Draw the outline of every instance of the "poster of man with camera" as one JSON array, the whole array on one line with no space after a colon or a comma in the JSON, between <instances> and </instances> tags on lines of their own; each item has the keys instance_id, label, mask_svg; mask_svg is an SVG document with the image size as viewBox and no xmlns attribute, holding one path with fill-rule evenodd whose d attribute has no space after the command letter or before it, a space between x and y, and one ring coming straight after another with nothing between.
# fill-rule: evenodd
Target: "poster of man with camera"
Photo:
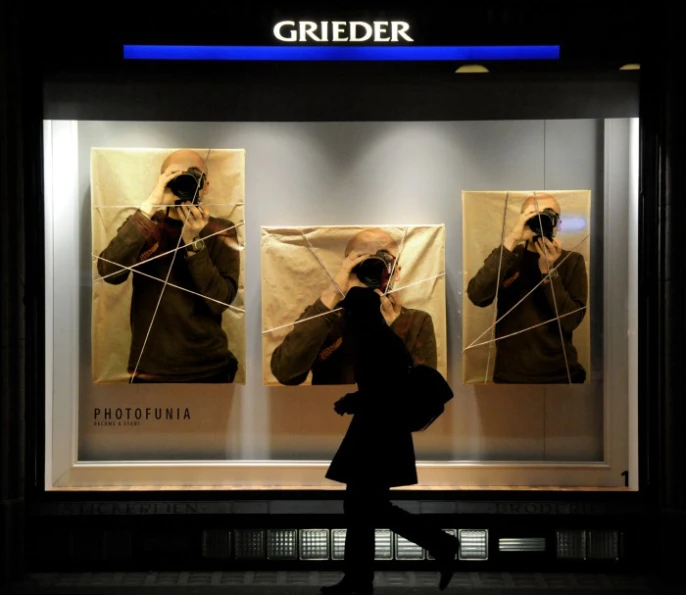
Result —
<instances>
[{"instance_id":1,"label":"poster of man with camera","mask_svg":"<svg viewBox=\"0 0 686 595\"><path fill-rule=\"evenodd\" d=\"M378 227L343 228L339 227L318 228L318 236L311 240L296 229L263 231L263 263L268 270L263 272L263 308L267 326L280 322L286 323L265 330L265 361L266 375L272 374L272 383L286 385L337 385L354 383L354 356L352 342L347 339L342 311L346 294L353 287L370 287L380 296L381 312L388 326L402 338L415 363L444 368L445 324L443 279L442 272L443 255L442 226L430 227L408 231L399 229L394 233ZM279 260L281 273L288 263L299 264L310 272L306 275L293 269L290 278L283 277L283 286L267 289ZM289 321L284 319L273 299L274 294L302 299ZM427 258L422 272L413 265L418 256ZM414 290L412 308L404 301L410 288ZM299 238L298 256L290 256L295 238ZM413 276L406 279L404 263L409 263ZM435 245L429 240L432 236L439 241ZM304 279L307 293L300 283ZM279 234L287 236L276 239Z\"/></svg>"},{"instance_id":2,"label":"poster of man with camera","mask_svg":"<svg viewBox=\"0 0 686 595\"><path fill-rule=\"evenodd\" d=\"M567 201L570 210L563 214L562 202L549 192L534 192L521 199L505 194L506 201L513 204L497 207L502 215L497 219L499 240L492 233L482 236L491 238L492 243L478 270L469 275L465 292L471 306L481 309L496 307L484 332L466 345L465 355L469 357L475 348L491 352L486 364L487 370L480 373L482 382L522 384L585 384L588 375L587 336L574 336L588 316L589 280L585 256L582 252L588 249L588 237L569 237L573 244L567 247L561 237L563 219L570 221L569 231L577 236L587 230L589 200L578 197ZM516 218L502 216L503 208L518 206ZM469 214L475 214L467 199L465 229L474 221ZM475 258L466 249L467 271ZM585 347L580 355L577 343Z\"/></svg>"},{"instance_id":3,"label":"poster of man with camera","mask_svg":"<svg viewBox=\"0 0 686 595\"><path fill-rule=\"evenodd\" d=\"M100 295L104 292L103 286L118 286L131 279L130 309L127 319L131 330L124 378L120 373L119 380L134 383L233 383L240 365L235 349L242 341L240 336L230 336L224 324L224 313L235 308L241 285L241 247L238 238L237 221L217 215L227 198L212 192L214 181L222 176L222 168L209 169L210 150L204 153L188 149L179 149L168 153L159 164L155 182L145 190L139 185L142 198L134 209L124 209L128 214L97 255L97 272L101 276L94 281ZM107 313L100 311L101 317L94 321L96 339L107 342L107 331L98 334L97 330L115 323ZM95 210L102 211L117 200L114 192L108 204L99 204ZM96 169L109 164L111 174L112 159L97 160ZM126 159L120 161L120 175L126 175ZM117 328L109 326L110 335Z\"/></svg>"}]
</instances>

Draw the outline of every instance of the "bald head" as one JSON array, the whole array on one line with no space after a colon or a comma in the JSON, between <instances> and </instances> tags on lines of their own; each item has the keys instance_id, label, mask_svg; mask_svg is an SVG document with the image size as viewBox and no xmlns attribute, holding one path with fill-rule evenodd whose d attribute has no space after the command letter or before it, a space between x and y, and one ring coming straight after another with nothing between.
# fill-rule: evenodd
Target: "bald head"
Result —
<instances>
[{"instance_id":1,"label":"bald head","mask_svg":"<svg viewBox=\"0 0 686 595\"><path fill-rule=\"evenodd\" d=\"M560 206L557 200L552 195L544 193L536 193L535 195L531 195L526 198L522 204L520 212L524 212L528 208L538 205L538 209L541 213L545 208L550 208L555 211L558 215L561 214Z\"/></svg>"},{"instance_id":2,"label":"bald head","mask_svg":"<svg viewBox=\"0 0 686 595\"><path fill-rule=\"evenodd\" d=\"M161 173L165 172L169 166L175 166L185 170L194 167L204 172L206 165L205 161L197 152L187 149L182 149L173 152L166 158L161 167Z\"/></svg>"},{"instance_id":3,"label":"bald head","mask_svg":"<svg viewBox=\"0 0 686 595\"><path fill-rule=\"evenodd\" d=\"M365 252L373 254L380 250L384 249L390 252L393 256L397 257L398 253L398 244L389 234L378 228L364 230L356 234L348 243L345 250L345 256L347 256L354 250L361 252Z\"/></svg>"}]
</instances>

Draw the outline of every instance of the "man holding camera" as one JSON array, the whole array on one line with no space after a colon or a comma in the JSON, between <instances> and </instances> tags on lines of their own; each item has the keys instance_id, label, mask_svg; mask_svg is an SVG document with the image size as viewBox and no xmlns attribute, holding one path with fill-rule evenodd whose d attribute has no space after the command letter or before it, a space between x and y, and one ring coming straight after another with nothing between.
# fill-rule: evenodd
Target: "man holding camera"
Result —
<instances>
[{"instance_id":1,"label":"man holding camera","mask_svg":"<svg viewBox=\"0 0 686 595\"><path fill-rule=\"evenodd\" d=\"M204 159L193 150L177 150L164 161L156 185L144 203L119 228L116 235L100 255L98 270L109 284L122 284L131 272L118 266L135 267L141 274L134 273L130 320L132 335L128 367L132 383L232 383L237 369L237 360L228 347L228 339L222 328L222 314L237 296L240 261L235 228L231 221L211 216L209 208L201 203L210 186Z\"/></svg>"},{"instance_id":2,"label":"man holding camera","mask_svg":"<svg viewBox=\"0 0 686 595\"><path fill-rule=\"evenodd\" d=\"M312 370L312 385L351 384L355 383L354 372L354 345L347 337L344 319L340 311L333 312L352 286L371 287L380 295L381 312L387 324L404 342L411 354L415 364L423 364L437 368L437 350L435 333L432 318L428 312L403 307L401 301L396 293L384 295L388 284L398 280L401 267L395 262L398 256L398 246L391 236L382 230L374 228L361 231L348 242L345 251L345 257L331 284L323 290L315 302L306 308L298 320L309 319L295 325L273 353L271 359L271 371L280 383L286 385L298 385L305 381Z\"/></svg>"},{"instance_id":3,"label":"man holding camera","mask_svg":"<svg viewBox=\"0 0 686 595\"><path fill-rule=\"evenodd\" d=\"M493 250L467 287L468 298L478 307L486 307L492 304L497 294L496 356L493 377L495 383L552 384L585 382L586 372L578 360L577 351L572 342L573 332L584 320L588 295L588 281L584 257L579 253L564 250L556 233L560 219L561 209L556 199L548 194L541 193L527 197L522 205L520 217L501 245Z\"/></svg>"}]
</instances>

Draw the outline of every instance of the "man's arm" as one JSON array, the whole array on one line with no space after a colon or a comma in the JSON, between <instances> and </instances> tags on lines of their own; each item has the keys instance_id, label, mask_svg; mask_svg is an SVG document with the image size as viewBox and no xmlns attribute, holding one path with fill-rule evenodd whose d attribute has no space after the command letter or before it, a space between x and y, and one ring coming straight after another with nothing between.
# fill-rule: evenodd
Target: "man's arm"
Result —
<instances>
[{"instance_id":1,"label":"man's arm","mask_svg":"<svg viewBox=\"0 0 686 595\"><path fill-rule=\"evenodd\" d=\"M414 365L424 364L433 368L437 368L437 347L435 331L432 319L429 313L417 310L411 312L407 312L402 315L391 325L391 329L395 331L401 338L411 333L409 349ZM412 316L410 327L406 332L403 328L405 325L404 316Z\"/></svg>"},{"instance_id":2,"label":"man's arm","mask_svg":"<svg viewBox=\"0 0 686 595\"><path fill-rule=\"evenodd\" d=\"M468 282L467 294L471 302L478 307L485 307L490 305L494 301L496 294L498 285L514 273L514 269L518 259L517 255L507 247L503 246L494 249L484 262L484 264L472 279ZM498 279L498 272L501 255L502 249L502 264L500 267L500 276Z\"/></svg>"},{"instance_id":3,"label":"man's arm","mask_svg":"<svg viewBox=\"0 0 686 595\"><path fill-rule=\"evenodd\" d=\"M569 272L565 274L565 281L557 270L553 270L550 280L546 279L543 284L548 302L552 311L555 312L555 305L557 305L557 312L560 317L560 323L565 331L570 332L576 329L585 318L588 293L588 282L584 258L581 254L574 254L568 258L574 261ZM561 316L576 311L576 312L563 317Z\"/></svg>"},{"instance_id":4,"label":"man's arm","mask_svg":"<svg viewBox=\"0 0 686 595\"><path fill-rule=\"evenodd\" d=\"M273 353L271 359L271 368L273 375L284 385L298 385L305 381L327 337L336 321L340 316L339 312L333 313L352 283L361 283L351 279L351 272L355 266L371 255L363 251L353 250L344 259L331 284L322 291L318 299L302 313L298 320L318 316L310 320L297 324Z\"/></svg>"},{"instance_id":5,"label":"man's arm","mask_svg":"<svg viewBox=\"0 0 686 595\"><path fill-rule=\"evenodd\" d=\"M205 302L213 314L217 315L225 311L234 300L238 291L238 283L240 272L240 253L230 245L237 244L237 235L233 223L225 220L217 220L217 228L212 227L207 233L217 233L222 227L228 230L223 234L213 236L210 249L209 241L205 249L195 253L185 253L185 260L195 285L194 290L203 295L212 299Z\"/></svg>"},{"instance_id":6,"label":"man's arm","mask_svg":"<svg viewBox=\"0 0 686 595\"><path fill-rule=\"evenodd\" d=\"M273 352L270 363L272 372L280 383L286 385L298 385L305 381L322 347L325 340L339 316L339 313L323 314L332 311L319 298L302 313L298 320L316 316L318 317L295 325L282 342Z\"/></svg>"},{"instance_id":7,"label":"man's arm","mask_svg":"<svg viewBox=\"0 0 686 595\"><path fill-rule=\"evenodd\" d=\"M533 232L526 223L538 213L536 206L530 206L521 213L517 221L509 233L503 239L502 245L494 250L485 261L483 266L470 281L467 288L467 294L473 304L479 307L489 306L494 301L498 287L515 272L515 267L518 257L515 253L515 247L522 242L531 241L534 236ZM501 274L498 279L498 272L502 249L502 263L500 267Z\"/></svg>"},{"instance_id":8,"label":"man's arm","mask_svg":"<svg viewBox=\"0 0 686 595\"><path fill-rule=\"evenodd\" d=\"M157 209L174 202L174 198L167 186L169 182L184 171L177 166L171 165L159 175L155 186L148 197L134 213L119 228L116 235L104 251L100 252L101 257L113 262L129 267L133 265L147 238L156 231L156 225L151 219ZM128 277L130 272L102 259L98 259L98 271L101 276L111 275L104 280L108 283L113 284L122 284Z\"/></svg>"},{"instance_id":9,"label":"man's arm","mask_svg":"<svg viewBox=\"0 0 686 595\"><path fill-rule=\"evenodd\" d=\"M130 267L135 263L136 259L147 238L155 231L155 223L139 209L133 215L129 216L119 228L115 236L100 254L97 265L98 271L101 276L106 277L104 281L114 285L123 283L129 276L130 270L120 268L116 263Z\"/></svg>"}]
</instances>

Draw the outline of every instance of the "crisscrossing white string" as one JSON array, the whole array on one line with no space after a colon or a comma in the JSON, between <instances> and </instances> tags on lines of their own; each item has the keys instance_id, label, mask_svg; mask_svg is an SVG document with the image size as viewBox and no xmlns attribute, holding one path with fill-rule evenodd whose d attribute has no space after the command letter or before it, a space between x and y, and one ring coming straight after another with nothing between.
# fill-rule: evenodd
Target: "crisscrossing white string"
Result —
<instances>
[{"instance_id":1,"label":"crisscrossing white string","mask_svg":"<svg viewBox=\"0 0 686 595\"><path fill-rule=\"evenodd\" d=\"M496 320L496 324L503 320L507 316L541 285L545 282L546 278L544 278L538 283L532 289L505 313ZM551 272L559 268L559 267L565 260L571 256L572 252L576 250L589 236L588 233L573 249L554 266L550 270ZM462 350L465 351L473 346L485 335L492 329L492 325L483 332L468 346Z\"/></svg>"},{"instance_id":2,"label":"crisscrossing white string","mask_svg":"<svg viewBox=\"0 0 686 595\"><path fill-rule=\"evenodd\" d=\"M272 329L263 330L262 333L265 334L269 333L288 327L303 323L320 317L332 314L339 311L343 310L343 307L332 309L332 310L308 317L300 319L296 321L271 328Z\"/></svg>"},{"instance_id":3,"label":"crisscrossing white string","mask_svg":"<svg viewBox=\"0 0 686 595\"><path fill-rule=\"evenodd\" d=\"M520 334L551 322L557 322L567 374L568 382L572 383L570 367L565 344L561 318L577 313L586 309L584 306L566 314L560 315L554 288L552 286L553 281L552 274L589 236L588 234L563 258L551 267L549 263L547 246L543 243L543 255L548 265L546 275L522 298L504 314L500 318L496 318L497 310L497 288L496 294L493 324L466 347L463 352L478 346L489 345L489 355L484 383L487 381L490 362L492 345L495 341ZM496 325L506 317L542 284L546 282L550 283L554 308L556 317L550 320L495 339L493 337ZM503 222L500 256L497 281L499 288L504 244L504 224ZM542 220L536 191L533 195L540 227L542 228ZM479 343L478 341L491 330L492 340ZM506 210L509 192L506 198Z\"/></svg>"},{"instance_id":4,"label":"crisscrossing white string","mask_svg":"<svg viewBox=\"0 0 686 595\"><path fill-rule=\"evenodd\" d=\"M340 307L332 310L284 324L268 329L262 331L262 334L266 334L302 323L343 310L344 308ZM300 227L297 228L307 243L309 249L343 297L345 297L345 294L335 281L318 256L309 240ZM445 271L438 274L404 286L391 290L387 287L384 295L397 292L412 286L432 280L445 275ZM398 255L394 263L389 279L391 279L395 271L395 265L399 259L404 246L407 233L407 228L405 228Z\"/></svg>"},{"instance_id":5,"label":"crisscrossing white string","mask_svg":"<svg viewBox=\"0 0 686 595\"><path fill-rule=\"evenodd\" d=\"M318 262L321 267L327 275L333 284L342 296L345 297L345 293L340 287L334 278L314 250L312 245L306 235L303 231L301 227L297 227L303 237L307 243L309 250Z\"/></svg>"},{"instance_id":6,"label":"crisscrossing white string","mask_svg":"<svg viewBox=\"0 0 686 595\"><path fill-rule=\"evenodd\" d=\"M245 310L232 305L180 286L168 282L167 285L180 290L214 302L227 307L238 312L245 313ZM97 254L92 254L93 258L98 259L118 267L160 282L161 283L165 283L162 279L135 269L131 266L123 265L107 259ZM113 274L121 274L121 272L117 272Z\"/></svg>"},{"instance_id":7,"label":"crisscrossing white string","mask_svg":"<svg viewBox=\"0 0 686 595\"><path fill-rule=\"evenodd\" d=\"M572 384L571 374L568 361L564 338L564 333L561 324L555 291L553 287L553 281L551 275L550 264L547 247L545 241L541 241L543 248L547 272L546 277L549 281L558 327L567 374L569 384ZM539 228L543 230L542 220L536 192L533 194L539 222Z\"/></svg>"},{"instance_id":8,"label":"crisscrossing white string","mask_svg":"<svg viewBox=\"0 0 686 595\"><path fill-rule=\"evenodd\" d=\"M398 253L398 256L394 259L391 271L389 276L389 280L384 291L384 296L388 295L391 285L395 271L397 263L400 259L404 247L408 229L404 228L403 238L402 238Z\"/></svg>"},{"instance_id":9,"label":"crisscrossing white string","mask_svg":"<svg viewBox=\"0 0 686 595\"><path fill-rule=\"evenodd\" d=\"M177 243L176 249L173 254L171 262L161 291L142 347L134 370L129 383L133 383L152 329L162 298L165 292L172 269L174 265L183 236L184 231L190 214L190 210L188 208ZM200 187L200 181L203 179L202 176L197 180L196 189L191 204L195 203ZM207 174L207 163L212 149L209 149L204 163L203 174Z\"/></svg>"},{"instance_id":10,"label":"crisscrossing white string","mask_svg":"<svg viewBox=\"0 0 686 595\"><path fill-rule=\"evenodd\" d=\"M507 192L503 216L500 245L500 253L498 266L498 270L496 278L496 292L494 300L493 317L491 340L489 344L488 358L484 380L484 383L487 383L492 353L493 340L495 335L496 322L497 316L497 305L499 292L504 246L505 230L507 215L507 210L509 202L509 192Z\"/></svg>"},{"instance_id":11,"label":"crisscrossing white string","mask_svg":"<svg viewBox=\"0 0 686 595\"><path fill-rule=\"evenodd\" d=\"M408 284L394 289L389 291L389 294L397 292L432 280L445 276L445 271L437 274Z\"/></svg>"},{"instance_id":12,"label":"crisscrossing white string","mask_svg":"<svg viewBox=\"0 0 686 595\"><path fill-rule=\"evenodd\" d=\"M284 328L302 323L316 318L334 313L344 309L341 307L325 312L282 325L262 331L263 334L269 333ZM389 294L432 280L444 276L446 272L443 272L436 275L426 278L392 290L388 292Z\"/></svg>"},{"instance_id":13,"label":"crisscrossing white string","mask_svg":"<svg viewBox=\"0 0 686 595\"><path fill-rule=\"evenodd\" d=\"M193 244L184 244L182 245L140 262L132 264L130 267L122 267L133 269L154 260L183 249ZM232 230L245 224L242 222L240 223L213 233L203 236L203 239L208 239L214 236L220 235ZM121 272L117 271L94 279L94 282L102 281L110 277L121 274Z\"/></svg>"},{"instance_id":14,"label":"crisscrossing white string","mask_svg":"<svg viewBox=\"0 0 686 595\"><path fill-rule=\"evenodd\" d=\"M487 341L479 343L466 347L464 351L489 344L514 336L518 335L538 327L557 321L562 318L575 314L586 309L588 306L583 306L572 311L548 320L515 332Z\"/></svg>"}]
</instances>

